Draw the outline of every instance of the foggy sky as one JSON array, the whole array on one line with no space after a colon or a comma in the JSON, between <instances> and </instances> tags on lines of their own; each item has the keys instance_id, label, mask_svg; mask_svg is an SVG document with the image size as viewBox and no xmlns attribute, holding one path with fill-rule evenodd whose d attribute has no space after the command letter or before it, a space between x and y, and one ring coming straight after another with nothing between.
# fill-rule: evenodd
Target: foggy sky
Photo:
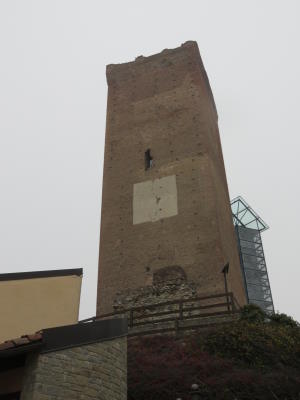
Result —
<instances>
[{"instance_id":1,"label":"foggy sky","mask_svg":"<svg viewBox=\"0 0 300 400\"><path fill-rule=\"evenodd\" d=\"M299 269L299 187L300 63L299 49L300 27L299 20L300 4L298 0L186 0L141 1L61 0L0 0L0 257L0 273L79 267L84 267L81 307L81 318L95 314L101 195L107 88L105 74L105 64L131 61L137 56L154 54L166 48L173 48L188 40L196 40L209 77L219 115L219 125L231 199L241 194L271 228L262 235L275 309L300 319Z\"/></svg>"}]
</instances>

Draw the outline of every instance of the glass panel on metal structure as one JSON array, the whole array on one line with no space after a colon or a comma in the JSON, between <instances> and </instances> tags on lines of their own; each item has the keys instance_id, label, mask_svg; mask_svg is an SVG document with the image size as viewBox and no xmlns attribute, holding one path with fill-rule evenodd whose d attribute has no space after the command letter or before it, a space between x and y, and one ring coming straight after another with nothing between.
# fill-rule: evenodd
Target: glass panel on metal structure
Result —
<instances>
[{"instance_id":1,"label":"glass panel on metal structure","mask_svg":"<svg viewBox=\"0 0 300 400\"><path fill-rule=\"evenodd\" d=\"M232 214L236 232L239 250L241 267L243 274L246 291L249 303L259 305L262 309L268 313L273 313L274 309L271 291L266 265L261 236L261 232L269 228L268 226L246 202L242 197L237 197L231 201Z\"/></svg>"}]
</instances>

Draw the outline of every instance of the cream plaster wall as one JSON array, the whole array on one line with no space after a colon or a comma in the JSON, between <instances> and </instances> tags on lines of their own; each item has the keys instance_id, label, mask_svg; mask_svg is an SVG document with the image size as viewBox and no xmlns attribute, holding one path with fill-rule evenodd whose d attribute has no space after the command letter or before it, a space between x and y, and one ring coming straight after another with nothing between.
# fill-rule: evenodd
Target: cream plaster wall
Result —
<instances>
[{"instance_id":1,"label":"cream plaster wall","mask_svg":"<svg viewBox=\"0 0 300 400\"><path fill-rule=\"evenodd\" d=\"M66 276L27 279L4 281L0 281L0 342L18 337L25 334L32 334L41 329L46 328L77 323L78 319L82 276Z\"/></svg>"}]
</instances>

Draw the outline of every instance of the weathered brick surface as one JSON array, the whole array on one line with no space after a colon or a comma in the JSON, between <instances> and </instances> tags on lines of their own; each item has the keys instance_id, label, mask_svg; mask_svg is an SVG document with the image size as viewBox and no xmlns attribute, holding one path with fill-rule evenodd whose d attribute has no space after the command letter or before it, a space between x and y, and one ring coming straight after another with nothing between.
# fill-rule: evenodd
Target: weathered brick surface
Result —
<instances>
[{"instance_id":1,"label":"weathered brick surface","mask_svg":"<svg viewBox=\"0 0 300 400\"><path fill-rule=\"evenodd\" d=\"M22 393L21 400L92 400L96 399L107 400L123 400L127 399L127 338L121 338L104 342L87 345L44 354L36 354L29 357L27 361Z\"/></svg>"},{"instance_id":2,"label":"weathered brick surface","mask_svg":"<svg viewBox=\"0 0 300 400\"><path fill-rule=\"evenodd\" d=\"M230 268L228 280L229 290L233 292L241 305L246 301L233 226L226 178L218 127L216 110L206 74L195 42L187 42L181 47L149 57L139 57L135 62L107 66L108 101L103 186L97 313L110 312L119 292L126 292L152 284L153 274L161 268L176 265L184 269L188 282L196 283L198 295L224 292L224 280L221 271L223 265L229 260ZM151 222L133 224L133 184L176 175L178 214ZM153 168L145 170L145 152L150 148L154 164Z\"/></svg>"},{"instance_id":3,"label":"weathered brick surface","mask_svg":"<svg viewBox=\"0 0 300 400\"><path fill-rule=\"evenodd\" d=\"M132 319L133 326L129 325L129 335L139 332L148 332L159 329L176 329L176 326L186 329L191 326L198 326L203 330L203 326L233 321L238 316L237 312L228 313L228 306L226 303L226 296L214 298L197 298L197 288L195 284L187 281L183 270L178 267L165 268L154 275L154 280L153 285L149 285L135 289L129 289L126 291L118 292L114 306L115 311L123 311L129 321ZM182 320L180 317L180 307L177 300L185 300L182 309ZM224 313L221 315L211 315L216 313ZM229 305L231 311L234 311L231 305ZM170 318L173 320L164 322Z\"/></svg>"},{"instance_id":4,"label":"weathered brick surface","mask_svg":"<svg viewBox=\"0 0 300 400\"><path fill-rule=\"evenodd\" d=\"M154 275L154 281L152 285L148 285L134 289L129 289L117 292L113 306L115 311L119 311L123 309L128 309L141 306L153 305L157 305L164 302L169 301L192 298L197 296L197 289L194 283L190 282L187 282L186 276L181 273L171 279L173 276L158 276ZM175 268L177 272L183 269L176 267L163 268L163 270L171 270Z\"/></svg>"}]
</instances>

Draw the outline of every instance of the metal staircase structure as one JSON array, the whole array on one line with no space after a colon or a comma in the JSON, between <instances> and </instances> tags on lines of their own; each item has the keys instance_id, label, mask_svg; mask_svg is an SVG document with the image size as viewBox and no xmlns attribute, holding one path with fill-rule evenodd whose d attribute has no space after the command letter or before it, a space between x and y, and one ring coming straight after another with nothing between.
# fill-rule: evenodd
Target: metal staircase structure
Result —
<instances>
[{"instance_id":1,"label":"metal staircase structure","mask_svg":"<svg viewBox=\"0 0 300 400\"><path fill-rule=\"evenodd\" d=\"M241 196L231 200L231 206L234 224L237 237L241 268L243 273L246 292L247 293L248 303L259 305L265 312L269 314L274 312L274 308L271 290L266 264L261 236L261 232L266 231L269 227L246 202Z\"/></svg>"}]
</instances>

